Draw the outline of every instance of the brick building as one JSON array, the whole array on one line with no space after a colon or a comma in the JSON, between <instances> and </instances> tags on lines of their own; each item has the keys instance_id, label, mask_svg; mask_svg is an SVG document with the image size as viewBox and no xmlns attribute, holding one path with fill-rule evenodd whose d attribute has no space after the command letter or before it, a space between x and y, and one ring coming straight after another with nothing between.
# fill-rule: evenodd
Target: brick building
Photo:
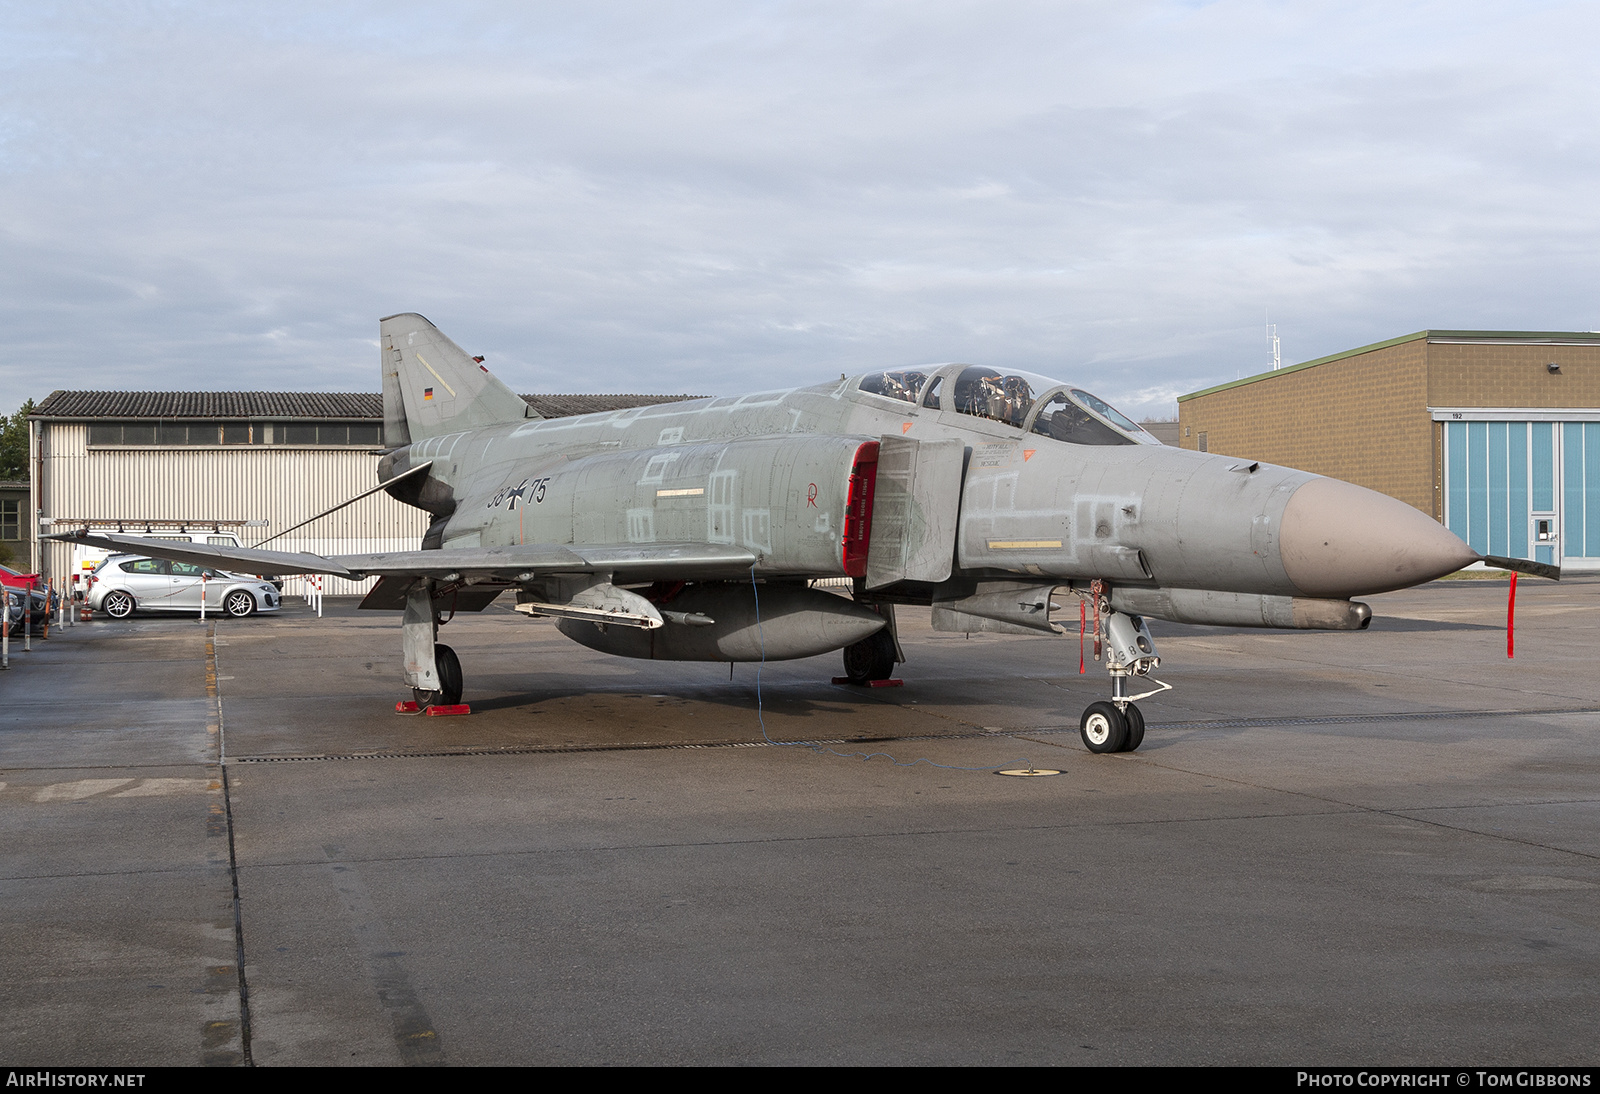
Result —
<instances>
[{"instance_id":1,"label":"brick building","mask_svg":"<svg viewBox=\"0 0 1600 1094\"><path fill-rule=\"evenodd\" d=\"M1439 519L1480 552L1556 562L1573 569L1600 569L1600 332L1423 331L1180 396L1180 446L1298 468L1351 481L1396 497Z\"/></svg>"}]
</instances>

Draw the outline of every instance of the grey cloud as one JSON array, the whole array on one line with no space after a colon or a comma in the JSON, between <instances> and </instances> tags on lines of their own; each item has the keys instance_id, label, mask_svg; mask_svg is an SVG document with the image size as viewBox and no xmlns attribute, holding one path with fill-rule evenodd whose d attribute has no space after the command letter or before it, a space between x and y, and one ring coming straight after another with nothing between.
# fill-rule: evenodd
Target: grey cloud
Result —
<instances>
[{"instance_id":1,"label":"grey cloud","mask_svg":"<svg viewBox=\"0 0 1600 1094\"><path fill-rule=\"evenodd\" d=\"M1215 4L470 5L464 8L360 5L235 12L181 5L63 8L32 17L0 76L0 251L11 352L0 363L5 406L60 386L373 389L376 317L419 309L525 389L728 391L916 361L973 359L1076 376L1133 411L1168 411L1173 394L1264 368L1268 309L1293 361L1430 326L1562 328L1594 326L1593 91L1582 44L1596 19L1583 5L1281 5Z\"/></svg>"}]
</instances>

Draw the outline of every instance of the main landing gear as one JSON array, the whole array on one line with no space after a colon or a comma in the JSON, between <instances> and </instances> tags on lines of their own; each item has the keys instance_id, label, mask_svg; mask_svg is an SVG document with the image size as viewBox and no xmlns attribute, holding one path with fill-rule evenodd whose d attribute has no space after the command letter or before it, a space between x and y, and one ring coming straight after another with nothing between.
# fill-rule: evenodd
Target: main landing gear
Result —
<instances>
[{"instance_id":1,"label":"main landing gear","mask_svg":"<svg viewBox=\"0 0 1600 1094\"><path fill-rule=\"evenodd\" d=\"M864 686L891 679L896 664L906 660L899 646L893 604L883 603L866 605L887 619L886 627L843 649L845 677L851 685Z\"/></svg>"},{"instance_id":2,"label":"main landing gear","mask_svg":"<svg viewBox=\"0 0 1600 1094\"><path fill-rule=\"evenodd\" d=\"M412 689L414 700L420 709L435 706L452 706L460 703L463 689L463 675L458 657L450 647L436 643L439 620L433 597L432 582L425 578L418 580L408 593L403 622L403 634L405 681Z\"/></svg>"},{"instance_id":3,"label":"main landing gear","mask_svg":"<svg viewBox=\"0 0 1600 1094\"><path fill-rule=\"evenodd\" d=\"M1147 675L1160 663L1151 634L1141 617L1110 610L1104 598L1098 598L1100 629L1096 636L1097 656L1102 642L1112 685L1112 700L1091 703L1080 718L1080 732L1085 748L1094 753L1132 752L1141 746L1145 732L1144 718L1135 701L1169 690L1170 686ZM1147 677L1157 688L1135 695L1128 695L1128 683L1132 677Z\"/></svg>"}]
</instances>

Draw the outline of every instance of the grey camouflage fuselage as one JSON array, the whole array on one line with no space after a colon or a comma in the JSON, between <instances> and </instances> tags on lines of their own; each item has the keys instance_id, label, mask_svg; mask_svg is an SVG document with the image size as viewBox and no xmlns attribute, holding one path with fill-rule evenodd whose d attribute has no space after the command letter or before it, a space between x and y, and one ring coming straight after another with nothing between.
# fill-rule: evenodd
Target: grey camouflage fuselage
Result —
<instances>
[{"instance_id":1,"label":"grey camouflage fuselage","mask_svg":"<svg viewBox=\"0 0 1600 1094\"><path fill-rule=\"evenodd\" d=\"M955 517L952 581L995 579L1070 582L1104 579L1150 615L1240 624L1295 626L1289 598L1341 599L1408 585L1474 560L1464 544L1423 514L1393 499L1305 472L1154 444L1077 445L951 409L923 407L859 390L859 376L822 385L441 433L392 454L381 469L386 478L430 460L430 487L413 498L442 518L430 536L443 549L535 543L624 544L703 542L743 546L757 556L756 573L769 578L845 575L842 545L852 468L863 446L877 441L959 442L964 460L959 480L945 500ZM1312 482L1331 485L1331 496L1295 499ZM1279 618L1263 617L1257 597L1274 597ZM1209 616L1187 592L1209 594ZM1341 625L1330 615L1315 625Z\"/></svg>"}]
</instances>

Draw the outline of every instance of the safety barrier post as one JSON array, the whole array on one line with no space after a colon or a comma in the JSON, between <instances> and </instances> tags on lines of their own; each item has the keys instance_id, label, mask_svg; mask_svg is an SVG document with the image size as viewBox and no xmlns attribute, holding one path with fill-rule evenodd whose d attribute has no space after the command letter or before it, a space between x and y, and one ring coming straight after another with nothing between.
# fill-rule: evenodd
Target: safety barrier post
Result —
<instances>
[{"instance_id":1,"label":"safety barrier post","mask_svg":"<svg viewBox=\"0 0 1600 1094\"><path fill-rule=\"evenodd\" d=\"M0 590L7 593L4 606L0 611L3 616L0 620L0 669L9 669L10 630L11 630L9 607L9 589L0 585Z\"/></svg>"},{"instance_id":2,"label":"safety barrier post","mask_svg":"<svg viewBox=\"0 0 1600 1094\"><path fill-rule=\"evenodd\" d=\"M31 584L23 589L24 617L24 652L31 652L31 625L32 621L31 612L33 585Z\"/></svg>"},{"instance_id":3,"label":"safety barrier post","mask_svg":"<svg viewBox=\"0 0 1600 1094\"><path fill-rule=\"evenodd\" d=\"M206 597L208 577L208 573L203 571L201 579L200 621L204 622L206 615Z\"/></svg>"}]
</instances>

